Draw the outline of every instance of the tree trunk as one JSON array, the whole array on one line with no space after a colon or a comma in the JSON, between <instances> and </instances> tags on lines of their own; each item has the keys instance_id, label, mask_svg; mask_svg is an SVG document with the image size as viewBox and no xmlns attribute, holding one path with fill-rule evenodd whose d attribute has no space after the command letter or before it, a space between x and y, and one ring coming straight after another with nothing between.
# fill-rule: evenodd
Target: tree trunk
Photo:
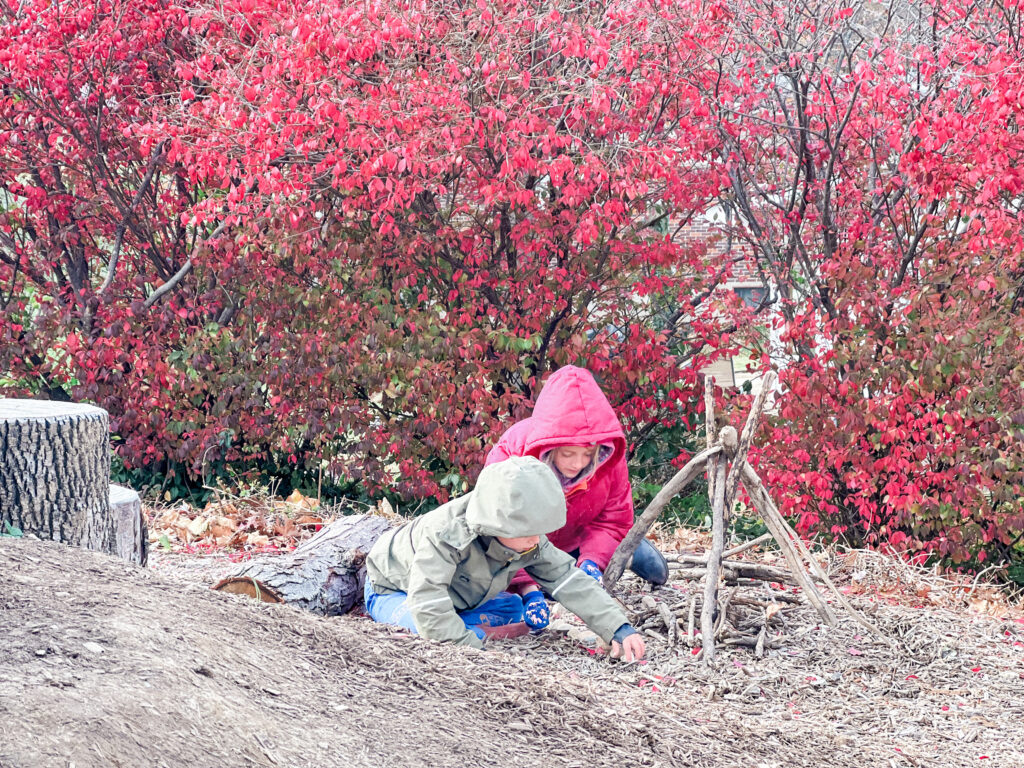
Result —
<instances>
[{"instance_id":1,"label":"tree trunk","mask_svg":"<svg viewBox=\"0 0 1024 768\"><path fill-rule=\"evenodd\" d=\"M147 565L148 541L147 528L142 511L141 499L135 490L112 483L109 487L109 502L115 526L115 538L117 554L124 559L142 566Z\"/></svg>"},{"instance_id":2,"label":"tree trunk","mask_svg":"<svg viewBox=\"0 0 1024 768\"><path fill-rule=\"evenodd\" d=\"M392 526L386 518L372 515L357 515L340 518L321 530L312 538L290 553L263 557L243 564L234 572L212 587L219 591L250 596L265 602L285 602L321 615L338 615L346 613L361 601L365 577L364 563L366 554L381 534Z\"/></svg>"},{"instance_id":3,"label":"tree trunk","mask_svg":"<svg viewBox=\"0 0 1024 768\"><path fill-rule=\"evenodd\" d=\"M103 409L88 405L48 401L0 399L0 529L9 526L40 537L111 554L116 553L115 528L109 501L109 474L108 415Z\"/></svg>"}]
</instances>

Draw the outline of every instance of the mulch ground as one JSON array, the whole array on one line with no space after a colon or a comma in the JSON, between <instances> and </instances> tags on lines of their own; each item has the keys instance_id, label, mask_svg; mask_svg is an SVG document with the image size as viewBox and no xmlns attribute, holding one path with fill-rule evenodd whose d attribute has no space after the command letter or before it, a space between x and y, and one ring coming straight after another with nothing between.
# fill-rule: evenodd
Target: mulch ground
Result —
<instances>
[{"instance_id":1,"label":"mulch ground","mask_svg":"<svg viewBox=\"0 0 1024 768\"><path fill-rule=\"evenodd\" d=\"M728 768L911 766L1024 766L1024 617L989 587L954 581L869 552L833 555L824 562L852 601L892 642L878 641L845 614L836 628L824 627L809 606L784 604L772 617L768 647L760 659L746 647L721 648L712 666L705 666L685 635L685 619L670 635L657 604L680 610L700 583L677 579L655 590L625 577L619 596L648 635L648 660L634 665L610 660L571 616L561 616L547 633L499 642L483 652L431 643L354 616L328 618L213 592L207 587L233 565L224 557L154 551L146 570L104 556L37 540L0 538L0 767L71 766L428 766L686 766ZM781 591L777 585L736 587L737 604Z\"/></svg>"}]
</instances>

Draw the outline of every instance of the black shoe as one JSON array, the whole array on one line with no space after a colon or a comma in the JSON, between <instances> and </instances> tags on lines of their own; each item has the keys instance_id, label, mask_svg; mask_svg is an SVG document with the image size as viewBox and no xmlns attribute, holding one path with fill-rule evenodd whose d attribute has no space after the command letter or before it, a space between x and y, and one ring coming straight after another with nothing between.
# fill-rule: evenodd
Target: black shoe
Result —
<instances>
[{"instance_id":1,"label":"black shoe","mask_svg":"<svg viewBox=\"0 0 1024 768\"><path fill-rule=\"evenodd\" d=\"M665 558L647 539L643 539L633 555L629 568L637 575L655 585L662 585L667 582L669 573L667 562Z\"/></svg>"}]
</instances>

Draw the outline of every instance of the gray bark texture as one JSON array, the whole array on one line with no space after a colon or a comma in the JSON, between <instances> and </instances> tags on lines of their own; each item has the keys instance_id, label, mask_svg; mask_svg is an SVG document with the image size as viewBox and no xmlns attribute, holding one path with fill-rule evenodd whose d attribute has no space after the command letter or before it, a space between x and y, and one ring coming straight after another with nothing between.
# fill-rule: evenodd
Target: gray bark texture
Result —
<instances>
[{"instance_id":1,"label":"gray bark texture","mask_svg":"<svg viewBox=\"0 0 1024 768\"><path fill-rule=\"evenodd\" d=\"M219 591L250 596L265 602L285 602L321 615L338 615L346 613L362 601L362 592L365 581L365 556L374 543L391 525L387 519L373 515L344 516L326 526L313 537L290 553L263 557L245 563L213 587Z\"/></svg>"},{"instance_id":2,"label":"gray bark texture","mask_svg":"<svg viewBox=\"0 0 1024 768\"><path fill-rule=\"evenodd\" d=\"M0 528L7 524L40 537L111 554L116 553L115 528L109 501L110 468L107 413L99 407L51 401L0 399Z\"/></svg>"},{"instance_id":3,"label":"gray bark texture","mask_svg":"<svg viewBox=\"0 0 1024 768\"><path fill-rule=\"evenodd\" d=\"M109 501L115 527L115 538L117 554L123 559L142 566L146 566L148 554L148 530L142 511L141 499L137 491L112 483L109 487Z\"/></svg>"}]
</instances>

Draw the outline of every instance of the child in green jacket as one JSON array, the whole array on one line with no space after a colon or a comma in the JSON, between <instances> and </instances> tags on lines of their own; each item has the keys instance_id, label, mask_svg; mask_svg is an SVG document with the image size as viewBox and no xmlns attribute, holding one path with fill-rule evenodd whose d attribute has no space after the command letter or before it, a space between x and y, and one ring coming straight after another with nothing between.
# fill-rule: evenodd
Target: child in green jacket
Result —
<instances>
[{"instance_id":1,"label":"child in green jacket","mask_svg":"<svg viewBox=\"0 0 1024 768\"><path fill-rule=\"evenodd\" d=\"M565 525L566 503L558 481L549 467L533 457L513 457L484 468L473 491L381 536L367 556L366 604L369 615L377 621L403 626L430 639L455 642L481 648L490 628L524 621L522 597L504 592L515 574L523 568L549 596L579 616L597 634L612 646L612 655L629 661L641 659L645 651L643 639L629 624L622 610L597 582L576 567L574 559L551 544L544 535Z\"/></svg>"}]
</instances>

